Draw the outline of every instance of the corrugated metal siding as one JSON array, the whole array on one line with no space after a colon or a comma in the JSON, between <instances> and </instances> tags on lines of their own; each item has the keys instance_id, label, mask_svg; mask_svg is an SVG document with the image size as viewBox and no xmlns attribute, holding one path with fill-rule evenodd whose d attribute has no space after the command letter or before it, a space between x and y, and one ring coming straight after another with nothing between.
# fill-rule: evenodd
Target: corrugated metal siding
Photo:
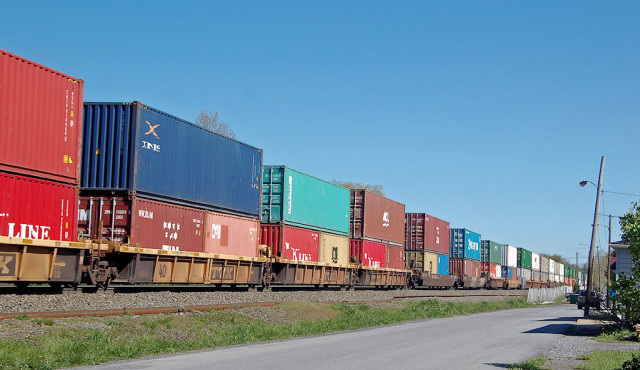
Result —
<instances>
[{"instance_id":1,"label":"corrugated metal siding","mask_svg":"<svg viewBox=\"0 0 640 370\"><path fill-rule=\"evenodd\" d=\"M82 166L81 187L85 190L134 191L138 194L226 213L232 213L255 218L259 215L262 151L248 145L205 130L193 124L150 107L135 103L85 103L83 162Z\"/></svg>"},{"instance_id":2,"label":"corrugated metal siding","mask_svg":"<svg viewBox=\"0 0 640 370\"><path fill-rule=\"evenodd\" d=\"M451 241L450 243L451 247L450 258L462 258L479 261L481 260L480 243L481 235L467 229L451 228Z\"/></svg>"},{"instance_id":3,"label":"corrugated metal siding","mask_svg":"<svg viewBox=\"0 0 640 370\"><path fill-rule=\"evenodd\" d=\"M518 266L517 263L518 256L517 253L517 248L513 246L504 244L502 247L502 256L501 263L503 266L505 265L509 267L513 267L514 268Z\"/></svg>"},{"instance_id":4,"label":"corrugated metal siding","mask_svg":"<svg viewBox=\"0 0 640 370\"><path fill-rule=\"evenodd\" d=\"M427 272L435 274L439 273L438 272L438 254L429 252L424 252L424 271Z\"/></svg>"},{"instance_id":5,"label":"corrugated metal siding","mask_svg":"<svg viewBox=\"0 0 640 370\"><path fill-rule=\"evenodd\" d=\"M28 239L35 239L73 241L77 240L77 217L78 191L77 186L70 185L23 176L0 172L0 235L4 236Z\"/></svg>"},{"instance_id":6,"label":"corrugated metal siding","mask_svg":"<svg viewBox=\"0 0 640 370\"><path fill-rule=\"evenodd\" d=\"M256 219L247 218L207 211L205 214L205 222L204 226L205 234L205 246L204 251L208 253L221 254L246 257L258 257L259 223Z\"/></svg>"},{"instance_id":7,"label":"corrugated metal siding","mask_svg":"<svg viewBox=\"0 0 640 370\"><path fill-rule=\"evenodd\" d=\"M449 254L450 242L450 223L432 216L425 213L405 213L405 250L424 250L444 254Z\"/></svg>"},{"instance_id":8,"label":"corrugated metal siding","mask_svg":"<svg viewBox=\"0 0 640 370\"><path fill-rule=\"evenodd\" d=\"M534 271L540 271L540 255L532 252L531 255L531 269Z\"/></svg>"},{"instance_id":9,"label":"corrugated metal siding","mask_svg":"<svg viewBox=\"0 0 640 370\"><path fill-rule=\"evenodd\" d=\"M481 261L486 263L501 264L502 254L502 248L501 244L488 240L481 240Z\"/></svg>"},{"instance_id":10,"label":"corrugated metal siding","mask_svg":"<svg viewBox=\"0 0 640 370\"><path fill-rule=\"evenodd\" d=\"M320 238L319 245L319 262L331 265L347 265L349 261L349 238L346 236L338 235L322 232L318 233Z\"/></svg>"},{"instance_id":11,"label":"corrugated metal siding","mask_svg":"<svg viewBox=\"0 0 640 370\"><path fill-rule=\"evenodd\" d=\"M271 247L274 255L283 258L295 261L314 262L318 262L319 254L319 234L317 231L286 225L281 225L261 224L261 232L260 243Z\"/></svg>"},{"instance_id":12,"label":"corrugated metal siding","mask_svg":"<svg viewBox=\"0 0 640 370\"><path fill-rule=\"evenodd\" d=\"M522 248L518 248L518 267L531 270L531 264L532 266L531 260L532 262L532 256L530 251L526 249Z\"/></svg>"},{"instance_id":13,"label":"corrugated metal siding","mask_svg":"<svg viewBox=\"0 0 640 370\"><path fill-rule=\"evenodd\" d=\"M447 255L438 255L438 268L437 273L441 275L449 275L450 272L449 267L450 267L449 262L449 256Z\"/></svg>"},{"instance_id":14,"label":"corrugated metal siding","mask_svg":"<svg viewBox=\"0 0 640 370\"><path fill-rule=\"evenodd\" d=\"M50 180L78 184L80 169L81 125L83 93L83 81L61 73L0 49L0 123L2 130L0 137L0 169L30 176L35 176Z\"/></svg>"},{"instance_id":15,"label":"corrugated metal siding","mask_svg":"<svg viewBox=\"0 0 640 370\"><path fill-rule=\"evenodd\" d=\"M377 241L392 243L399 246L403 246L405 241L405 205L368 191L361 189L352 189L350 197L350 238L362 238Z\"/></svg>"},{"instance_id":16,"label":"corrugated metal siding","mask_svg":"<svg viewBox=\"0 0 640 370\"><path fill-rule=\"evenodd\" d=\"M356 260L361 262L363 266L384 268L386 265L386 246L382 243L359 239L350 239L350 254L356 258Z\"/></svg>"},{"instance_id":17,"label":"corrugated metal siding","mask_svg":"<svg viewBox=\"0 0 640 370\"><path fill-rule=\"evenodd\" d=\"M264 166L262 179L261 218L261 223L282 223L347 236L349 232L349 190L331 183L294 170L284 166Z\"/></svg>"}]
</instances>

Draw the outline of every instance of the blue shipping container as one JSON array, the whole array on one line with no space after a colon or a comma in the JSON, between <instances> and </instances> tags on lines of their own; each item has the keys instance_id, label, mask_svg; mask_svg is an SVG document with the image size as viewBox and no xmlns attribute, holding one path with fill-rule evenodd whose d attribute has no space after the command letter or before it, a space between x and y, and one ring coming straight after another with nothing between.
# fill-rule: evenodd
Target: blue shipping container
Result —
<instances>
[{"instance_id":1,"label":"blue shipping container","mask_svg":"<svg viewBox=\"0 0 640 370\"><path fill-rule=\"evenodd\" d=\"M453 258L467 258L465 259L480 261L481 259L480 243L481 235L467 229L455 228L451 228L450 247L450 257Z\"/></svg>"},{"instance_id":2,"label":"blue shipping container","mask_svg":"<svg viewBox=\"0 0 640 370\"><path fill-rule=\"evenodd\" d=\"M445 255L438 255L438 259L437 274L442 275L449 275L449 256Z\"/></svg>"},{"instance_id":3,"label":"blue shipping container","mask_svg":"<svg viewBox=\"0 0 640 370\"><path fill-rule=\"evenodd\" d=\"M503 266L502 269L502 277L504 278L513 279L513 269L508 267Z\"/></svg>"},{"instance_id":4,"label":"blue shipping container","mask_svg":"<svg viewBox=\"0 0 640 370\"><path fill-rule=\"evenodd\" d=\"M260 212L260 190L262 166L262 150L208 131L191 123L137 102L129 103L85 103L81 175L81 190L136 192L137 195L219 211L257 218Z\"/></svg>"}]
</instances>

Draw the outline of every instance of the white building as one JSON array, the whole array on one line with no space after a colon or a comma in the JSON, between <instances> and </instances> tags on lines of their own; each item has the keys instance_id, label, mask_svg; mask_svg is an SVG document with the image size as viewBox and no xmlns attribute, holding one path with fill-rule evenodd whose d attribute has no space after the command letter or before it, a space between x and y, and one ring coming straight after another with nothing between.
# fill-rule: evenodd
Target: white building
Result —
<instances>
[{"instance_id":1,"label":"white building","mask_svg":"<svg viewBox=\"0 0 640 370\"><path fill-rule=\"evenodd\" d=\"M610 247L616 251L616 267L613 272L617 275L621 275L630 276L633 263L632 256L629 249L629 244L621 242L615 242L610 244Z\"/></svg>"}]
</instances>

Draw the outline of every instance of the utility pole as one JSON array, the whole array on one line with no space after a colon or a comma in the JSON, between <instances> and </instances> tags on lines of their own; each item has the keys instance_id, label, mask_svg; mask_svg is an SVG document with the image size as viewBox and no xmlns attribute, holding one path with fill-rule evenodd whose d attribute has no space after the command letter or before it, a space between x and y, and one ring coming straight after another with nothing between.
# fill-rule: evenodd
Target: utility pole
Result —
<instances>
[{"instance_id":1,"label":"utility pole","mask_svg":"<svg viewBox=\"0 0 640 370\"><path fill-rule=\"evenodd\" d=\"M589 315L589 304L591 296L591 292L593 288L593 267L594 251L596 242L597 228L599 208L601 191L602 191L602 183L605 160L605 156L602 156L601 161L598 184L597 187L597 192L595 208L594 217L590 247L589 257L588 262L587 291L586 300L584 308L584 315L587 316Z\"/></svg>"},{"instance_id":2,"label":"utility pole","mask_svg":"<svg viewBox=\"0 0 640 370\"><path fill-rule=\"evenodd\" d=\"M606 301L606 305L608 309L610 306L610 283L611 269L610 270L611 261L611 215L609 215L609 226L608 247L607 269L607 282Z\"/></svg>"},{"instance_id":3,"label":"utility pole","mask_svg":"<svg viewBox=\"0 0 640 370\"><path fill-rule=\"evenodd\" d=\"M580 272L579 271L579 263L578 265L579 254L580 253L576 252L576 271ZM578 288L579 290L581 286L579 278L578 280L577 278L578 282Z\"/></svg>"}]
</instances>

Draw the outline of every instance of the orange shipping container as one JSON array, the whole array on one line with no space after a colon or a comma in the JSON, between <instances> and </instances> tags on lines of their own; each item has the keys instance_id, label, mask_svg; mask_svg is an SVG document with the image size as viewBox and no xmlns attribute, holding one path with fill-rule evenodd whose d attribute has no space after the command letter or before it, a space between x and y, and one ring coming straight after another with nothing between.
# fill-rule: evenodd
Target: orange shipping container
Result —
<instances>
[{"instance_id":1,"label":"orange shipping container","mask_svg":"<svg viewBox=\"0 0 640 370\"><path fill-rule=\"evenodd\" d=\"M206 212L205 217L205 252L209 253L248 257L258 257L259 222L253 219L212 212Z\"/></svg>"}]
</instances>

